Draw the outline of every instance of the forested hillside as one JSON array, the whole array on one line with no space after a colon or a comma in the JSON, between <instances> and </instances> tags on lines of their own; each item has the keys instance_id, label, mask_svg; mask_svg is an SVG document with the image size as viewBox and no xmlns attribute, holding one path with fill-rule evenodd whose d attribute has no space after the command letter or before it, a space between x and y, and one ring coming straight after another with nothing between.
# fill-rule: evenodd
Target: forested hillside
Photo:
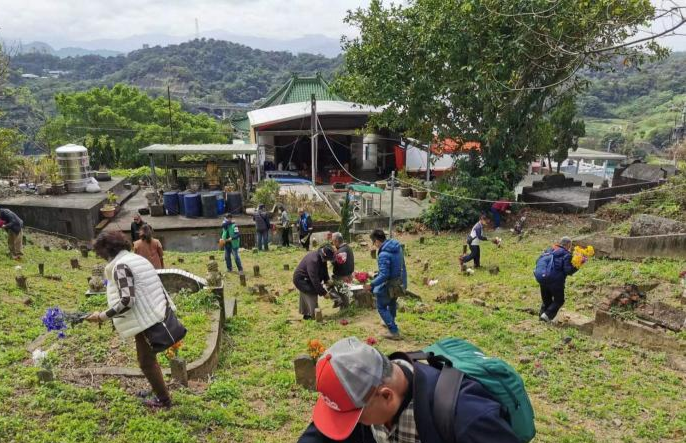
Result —
<instances>
[{"instance_id":1,"label":"forested hillside","mask_svg":"<svg viewBox=\"0 0 686 443\"><path fill-rule=\"evenodd\" d=\"M586 128L589 139L594 141L596 148L600 147L601 139L609 133L620 133L627 139L633 138L635 142L649 142L659 149L668 140L676 118L681 122L681 114L686 103L686 53L674 53L665 60L644 65L640 70L618 64L614 72L598 74L590 73L583 74L590 80L589 90L578 99L580 111L587 122Z\"/></svg>"},{"instance_id":2,"label":"forested hillside","mask_svg":"<svg viewBox=\"0 0 686 443\"><path fill-rule=\"evenodd\" d=\"M39 92L41 99L46 99L46 92L57 92L63 89L85 89L92 86L112 85L121 82L159 92L169 84L177 96L205 101L240 103L248 103L264 97L272 89L280 85L293 73L309 75L319 72L328 77L341 65L341 58L330 59L322 56L307 54L294 55L288 52L264 51L225 41L200 39L177 45L147 48L114 57L104 57L93 55L63 58L37 53L17 55L11 59L12 67L15 71L12 79L14 84L24 84ZM40 79L22 80L21 74L45 75L46 70L69 71L57 80Z\"/></svg>"}]
</instances>

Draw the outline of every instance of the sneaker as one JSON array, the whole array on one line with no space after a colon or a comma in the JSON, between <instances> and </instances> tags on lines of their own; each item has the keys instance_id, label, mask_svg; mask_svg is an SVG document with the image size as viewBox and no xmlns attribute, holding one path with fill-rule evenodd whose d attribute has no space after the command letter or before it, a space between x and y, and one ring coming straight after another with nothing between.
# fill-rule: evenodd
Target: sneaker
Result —
<instances>
[{"instance_id":1,"label":"sneaker","mask_svg":"<svg viewBox=\"0 0 686 443\"><path fill-rule=\"evenodd\" d=\"M402 339L400 335L399 332L394 333L390 332L389 333L384 335L383 337L390 340L397 341L403 340Z\"/></svg>"},{"instance_id":2,"label":"sneaker","mask_svg":"<svg viewBox=\"0 0 686 443\"><path fill-rule=\"evenodd\" d=\"M546 313L542 313L539 318L540 318L540 320L547 323L551 321L549 317L548 317Z\"/></svg>"},{"instance_id":3,"label":"sneaker","mask_svg":"<svg viewBox=\"0 0 686 443\"><path fill-rule=\"evenodd\" d=\"M381 325L383 327L386 329L389 329L388 325L386 323L382 322Z\"/></svg>"},{"instance_id":4,"label":"sneaker","mask_svg":"<svg viewBox=\"0 0 686 443\"><path fill-rule=\"evenodd\" d=\"M151 399L143 400L142 404L148 408L155 410L158 409L167 409L171 408L172 404L171 399L167 399L166 401L162 401L155 397Z\"/></svg>"}]
</instances>

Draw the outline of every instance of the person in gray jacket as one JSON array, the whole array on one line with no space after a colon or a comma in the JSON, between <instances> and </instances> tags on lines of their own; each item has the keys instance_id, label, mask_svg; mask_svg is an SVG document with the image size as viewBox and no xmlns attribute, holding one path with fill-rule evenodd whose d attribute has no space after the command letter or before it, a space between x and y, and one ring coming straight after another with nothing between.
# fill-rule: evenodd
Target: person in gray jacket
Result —
<instances>
[{"instance_id":1,"label":"person in gray jacket","mask_svg":"<svg viewBox=\"0 0 686 443\"><path fill-rule=\"evenodd\" d=\"M267 212L264 204L259 204L257 211L253 215L253 219L255 223L256 241L258 250L268 251L269 234L270 224L270 214Z\"/></svg>"}]
</instances>

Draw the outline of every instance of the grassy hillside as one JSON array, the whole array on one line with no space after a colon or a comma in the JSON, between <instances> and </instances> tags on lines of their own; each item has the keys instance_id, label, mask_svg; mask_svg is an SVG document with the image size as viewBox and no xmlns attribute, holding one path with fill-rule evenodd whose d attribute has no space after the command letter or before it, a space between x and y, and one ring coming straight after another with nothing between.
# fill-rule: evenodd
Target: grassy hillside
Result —
<instances>
[{"instance_id":1,"label":"grassy hillside","mask_svg":"<svg viewBox=\"0 0 686 443\"><path fill-rule=\"evenodd\" d=\"M600 149L600 141L607 134L621 127L621 132L634 137L635 141L650 143L659 148L668 138L677 118L681 123L681 116L686 100L686 53L675 53L664 60L648 64L638 69L617 64L611 73L585 73L590 82L589 88L579 99L580 111L587 123L587 138L582 142L585 147Z\"/></svg>"},{"instance_id":2,"label":"grassy hillside","mask_svg":"<svg viewBox=\"0 0 686 443\"><path fill-rule=\"evenodd\" d=\"M225 41L199 39L180 44L142 49L114 57L104 57L92 55L62 58L42 53L22 54L12 57L11 66L16 71L12 79L15 84L23 84L45 95L45 88L53 93L64 88L76 87L84 89L90 86L113 85L119 81L156 92L166 92L168 83L177 95L204 101L226 101L234 103L247 103L263 98L274 88L280 86L291 74L312 75L319 72L328 77L341 63L341 57L330 59L319 55L303 54L294 55L289 52L264 51ZM69 71L56 80L44 79L21 80L20 74L44 75L47 70Z\"/></svg>"},{"instance_id":3,"label":"grassy hillside","mask_svg":"<svg viewBox=\"0 0 686 443\"><path fill-rule=\"evenodd\" d=\"M307 340L318 338L327 346L343 336L380 337L383 331L376 311L333 311L330 301L322 300L325 323L301 322L297 313L297 293L291 290L291 271L282 271L286 262L293 269L304 253L300 248L242 255L246 270L259 263L264 277L257 280L248 274L248 284L265 283L281 293L276 304L262 302L239 286L235 273L226 277L226 294L239 297L238 316L224 329L229 339L220 356L219 368L210 379L194 381L188 389L172 386L176 406L168 412L150 413L143 409L131 394L145 385L122 379L95 377L68 381L61 378L52 384L38 385L25 346L44 331L40 319L47 307L58 305L69 311L84 303L87 277L96 258L82 259L83 270L70 270L68 259L78 254L73 251L44 252L40 245L28 246L24 270L35 275L38 261L46 262L46 273L63 275L63 283L31 278L29 282L32 305L22 303L26 295L15 288L12 268L16 263L0 256L0 266L9 271L0 275L0 432L3 441L17 443L89 442L142 443L273 442L294 441L308 422L316 396L294 384L292 358L305 352ZM536 410L539 442L682 442L686 432L686 375L667 368L665 355L625 344L591 339L572 330L546 326L521 309L539 307L540 297L531 273L536 255L556 237L576 232L582 225L573 218L541 215L532 218L542 228L534 228L520 244L505 233L501 250L487 244L483 249L483 263L500 265L501 272L494 276L483 270L470 277L455 272L458 251L463 243L464 235L428 235L422 246L415 235L400 237L407 247L410 288L422 296L422 303L402 300L398 321L406 341L397 343L380 340L378 347L383 351L414 349L446 336L464 337L483 348L486 353L506 359L522 374ZM677 273L686 266L684 261L654 259L638 262L593 259L569 281L567 310L576 310L591 316L593 306L611 286L628 283L662 282L659 298L672 303L679 292ZM208 253L185 254L167 253L165 260L169 265L184 257L183 268L204 276ZM354 244L358 269L371 270L376 268L366 249ZM448 292L460 294L457 303L439 304L433 299ZM67 341L77 341L93 324L68 331ZM430 288L421 284L424 276L439 280L437 285ZM486 301L485 308L471 303L475 297ZM429 273L422 273L423 262L429 261ZM349 325L338 322L345 317Z\"/></svg>"}]
</instances>

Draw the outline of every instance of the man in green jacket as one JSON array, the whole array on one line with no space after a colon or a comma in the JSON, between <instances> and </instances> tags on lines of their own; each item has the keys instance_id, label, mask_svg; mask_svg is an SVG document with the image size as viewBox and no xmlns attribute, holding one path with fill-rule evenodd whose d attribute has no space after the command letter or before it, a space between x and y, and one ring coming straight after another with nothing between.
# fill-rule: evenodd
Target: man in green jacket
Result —
<instances>
[{"instance_id":1,"label":"man in green jacket","mask_svg":"<svg viewBox=\"0 0 686 443\"><path fill-rule=\"evenodd\" d=\"M223 221L222 228L222 239L224 243L225 259L228 273L233 271L232 266L231 255L233 255L235 260L238 271L242 273L243 269L238 250L240 246L240 236L238 227L232 220L232 214L226 214Z\"/></svg>"}]
</instances>

